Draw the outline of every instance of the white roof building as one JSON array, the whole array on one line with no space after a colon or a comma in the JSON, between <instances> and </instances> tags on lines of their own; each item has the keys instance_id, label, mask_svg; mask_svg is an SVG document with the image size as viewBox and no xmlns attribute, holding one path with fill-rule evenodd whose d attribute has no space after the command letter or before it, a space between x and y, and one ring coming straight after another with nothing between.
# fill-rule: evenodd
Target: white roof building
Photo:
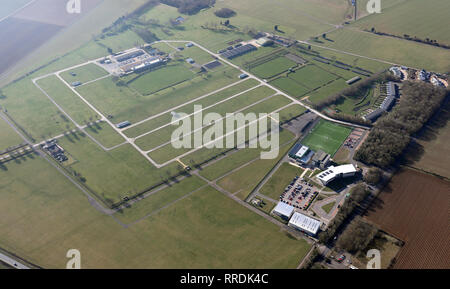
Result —
<instances>
[{"instance_id":1,"label":"white roof building","mask_svg":"<svg viewBox=\"0 0 450 289\"><path fill-rule=\"evenodd\" d=\"M336 167L332 166L330 168L323 172L317 175L317 177L321 182L324 185L326 185L337 178L345 177L354 176L357 171L354 165L352 164L347 164L349 165L344 165Z\"/></svg>"},{"instance_id":2,"label":"white roof building","mask_svg":"<svg viewBox=\"0 0 450 289\"><path fill-rule=\"evenodd\" d=\"M304 231L312 235L316 235L320 227L321 223L321 221L315 219L300 213L297 212L296 211L290 220L288 225L297 229L300 230Z\"/></svg>"},{"instance_id":3,"label":"white roof building","mask_svg":"<svg viewBox=\"0 0 450 289\"><path fill-rule=\"evenodd\" d=\"M277 215L283 218L289 219L292 215L294 211L294 207L285 203L280 201L272 211L272 213Z\"/></svg>"},{"instance_id":4,"label":"white roof building","mask_svg":"<svg viewBox=\"0 0 450 289\"><path fill-rule=\"evenodd\" d=\"M306 146L302 146L296 154L296 155L298 158L302 158L309 150L310 149Z\"/></svg>"}]
</instances>

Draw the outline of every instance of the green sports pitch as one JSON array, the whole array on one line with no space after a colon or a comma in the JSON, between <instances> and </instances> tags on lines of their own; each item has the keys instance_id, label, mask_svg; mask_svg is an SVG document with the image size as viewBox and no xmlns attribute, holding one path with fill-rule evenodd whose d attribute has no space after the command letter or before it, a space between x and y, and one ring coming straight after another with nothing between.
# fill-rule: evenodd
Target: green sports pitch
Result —
<instances>
[{"instance_id":1,"label":"green sports pitch","mask_svg":"<svg viewBox=\"0 0 450 289\"><path fill-rule=\"evenodd\" d=\"M343 126L332 123L327 121L321 120L319 123L312 131L302 142L302 144L307 146L311 149L315 151L321 150L329 154L334 155L351 132L351 129Z\"/></svg>"}]
</instances>

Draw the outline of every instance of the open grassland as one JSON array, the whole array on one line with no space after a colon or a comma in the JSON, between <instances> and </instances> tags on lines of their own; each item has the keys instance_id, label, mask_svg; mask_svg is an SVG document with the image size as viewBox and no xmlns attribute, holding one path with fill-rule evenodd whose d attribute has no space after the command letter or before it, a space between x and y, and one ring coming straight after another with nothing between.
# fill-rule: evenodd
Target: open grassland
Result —
<instances>
[{"instance_id":1,"label":"open grassland","mask_svg":"<svg viewBox=\"0 0 450 289\"><path fill-rule=\"evenodd\" d=\"M228 68L222 71L200 76L171 88L159 92L148 96L142 96L125 86L118 86L113 82L111 78L106 78L90 84L78 88L79 93L106 115L112 115L116 123L127 120L133 122L142 120L154 114L162 112L173 107L184 103L221 88L234 82L238 81L236 70Z\"/></svg>"},{"instance_id":2,"label":"open grassland","mask_svg":"<svg viewBox=\"0 0 450 289\"><path fill-rule=\"evenodd\" d=\"M303 172L303 169L291 165L287 163L283 163L280 167L271 177L264 185L259 192L273 199L278 200L285 189L289 184L296 176L300 176Z\"/></svg>"},{"instance_id":3,"label":"open grassland","mask_svg":"<svg viewBox=\"0 0 450 289\"><path fill-rule=\"evenodd\" d=\"M242 149L236 152L230 153L227 157L220 160L206 167L199 172L204 177L212 181L240 167L244 165L253 160L260 158L261 149L257 149L245 148L247 149ZM294 141L294 135L290 132L286 130L282 130L279 135L280 139L280 151L285 147L290 147L290 143ZM186 159L187 163L188 162L189 155Z\"/></svg>"},{"instance_id":4,"label":"open grassland","mask_svg":"<svg viewBox=\"0 0 450 289\"><path fill-rule=\"evenodd\" d=\"M104 122L99 122L101 123L97 123L91 124L84 130L88 133L104 146L107 148L110 148L117 145L121 144L125 142L124 138L115 131L108 123Z\"/></svg>"},{"instance_id":5,"label":"open grassland","mask_svg":"<svg viewBox=\"0 0 450 289\"><path fill-rule=\"evenodd\" d=\"M105 76L109 73L102 68L95 64L91 63L62 73L60 75L66 82L70 84L71 83L79 81L79 82L84 83L95 80Z\"/></svg>"},{"instance_id":6,"label":"open grassland","mask_svg":"<svg viewBox=\"0 0 450 289\"><path fill-rule=\"evenodd\" d=\"M6 121L3 120L3 118L0 118L0 151L7 149L9 147L17 145L22 143L23 139L8 125Z\"/></svg>"},{"instance_id":7,"label":"open grassland","mask_svg":"<svg viewBox=\"0 0 450 289\"><path fill-rule=\"evenodd\" d=\"M48 268L65 268L67 260L66 255L68 249L76 247L83 253L82 268L295 268L311 247L303 240L296 240L279 231L278 227L246 209L227 197L209 188L199 191L152 216L128 228L123 228L110 217L102 214L91 207L87 199L67 180L42 159L29 160L8 165L8 171L3 171L0 175L0 216L4 223L1 227L0 242L2 247L38 265Z\"/></svg>"},{"instance_id":8,"label":"open grassland","mask_svg":"<svg viewBox=\"0 0 450 289\"><path fill-rule=\"evenodd\" d=\"M166 172L176 173L169 167L163 171L159 171L154 167L137 151L129 145L122 146L109 152L104 151L84 135L80 134L68 136L60 140L60 144L77 162L70 166L70 169L76 172L86 179L85 184L99 196L109 204L121 201L123 197L130 197L152 186L161 182L167 177Z\"/></svg>"},{"instance_id":9,"label":"open grassland","mask_svg":"<svg viewBox=\"0 0 450 289\"><path fill-rule=\"evenodd\" d=\"M184 120L194 122L193 118L213 112L219 114L223 117L225 117L227 113L232 113L274 94L274 92L272 89L265 87L259 87L253 90L210 108L205 110L200 113L197 113ZM157 146L165 143L170 141L172 134L176 127L171 125L172 126L167 126L155 132L138 139L136 143L140 148L146 151L151 149Z\"/></svg>"},{"instance_id":10,"label":"open grassland","mask_svg":"<svg viewBox=\"0 0 450 289\"><path fill-rule=\"evenodd\" d=\"M69 88L59 79L55 76L50 76L40 80L37 83L66 113L79 124L83 125L87 122L99 119L100 117ZM56 110L58 108L55 106Z\"/></svg>"},{"instance_id":11,"label":"open grassland","mask_svg":"<svg viewBox=\"0 0 450 289\"><path fill-rule=\"evenodd\" d=\"M173 65L168 65L147 73L141 75L130 82L130 87L134 89L143 95L149 95L163 89L168 88L193 78L195 77L195 74L187 67L182 63L178 63Z\"/></svg>"},{"instance_id":12,"label":"open grassland","mask_svg":"<svg viewBox=\"0 0 450 289\"><path fill-rule=\"evenodd\" d=\"M263 178L271 168L273 168L278 161L284 156L290 147L291 146L285 146L280 148L279 157L275 159L271 160L267 160L259 159L244 166L235 171L230 174L219 180L218 180L217 184L226 190L231 193L242 193L243 199L247 197Z\"/></svg>"},{"instance_id":13,"label":"open grassland","mask_svg":"<svg viewBox=\"0 0 450 289\"><path fill-rule=\"evenodd\" d=\"M383 9L383 13L370 15L358 21L352 25L359 28L369 30L374 27L376 31L402 36L406 34L412 37L417 36L418 38L425 39L427 38L435 40L442 44L450 45L450 35L447 28L450 27L450 3L449 1L435 0L421 1L423 0L411 0L387 9Z\"/></svg>"},{"instance_id":14,"label":"open grassland","mask_svg":"<svg viewBox=\"0 0 450 289\"><path fill-rule=\"evenodd\" d=\"M191 104L187 104L175 110L179 114L184 113L189 114L194 113L194 105L200 105L204 108L215 104L220 101L222 101L229 97L231 97L255 87L258 83L255 79L250 79L245 81L228 88L216 93L210 95L202 99L195 101ZM127 129L123 132L129 137L136 137L145 133L156 129L162 126L167 125L172 121L173 116L171 113L167 113L149 120L130 128Z\"/></svg>"},{"instance_id":15,"label":"open grassland","mask_svg":"<svg viewBox=\"0 0 450 289\"><path fill-rule=\"evenodd\" d=\"M342 29L326 35L328 38L334 40L331 42L328 41L322 45L335 49L341 50L369 57L418 68L423 68L437 72L446 72L450 67L450 50L440 48L405 40L388 37L383 37L360 31L346 29Z\"/></svg>"},{"instance_id":16,"label":"open grassland","mask_svg":"<svg viewBox=\"0 0 450 289\"><path fill-rule=\"evenodd\" d=\"M251 69L251 72L257 76L264 79L267 79L286 71L290 68L295 66L298 65L294 62L290 60L285 57L279 57L272 60L266 62Z\"/></svg>"},{"instance_id":17,"label":"open grassland","mask_svg":"<svg viewBox=\"0 0 450 289\"><path fill-rule=\"evenodd\" d=\"M289 95L295 97L299 97L306 94L306 93L310 90L304 86L303 86L290 78L286 77L280 77L276 79L270 82L270 83Z\"/></svg>"},{"instance_id":18,"label":"open grassland","mask_svg":"<svg viewBox=\"0 0 450 289\"><path fill-rule=\"evenodd\" d=\"M25 79L3 89L3 93L6 97L0 100L0 105L7 110L9 115L22 127L37 140L44 140L68 130L67 127L68 125L70 130L74 128L73 124L64 116L60 113L56 106L35 86L30 79Z\"/></svg>"},{"instance_id":19,"label":"open grassland","mask_svg":"<svg viewBox=\"0 0 450 289\"><path fill-rule=\"evenodd\" d=\"M210 55L200 48L195 46L191 47L187 47L183 46L184 50L177 53L180 55L184 57L184 59L191 58L198 64L201 65L210 62L214 60L213 56Z\"/></svg>"},{"instance_id":20,"label":"open grassland","mask_svg":"<svg viewBox=\"0 0 450 289\"><path fill-rule=\"evenodd\" d=\"M306 112L306 108L298 104L293 104L293 105L286 108L278 112L280 122L284 122L292 119L301 115Z\"/></svg>"},{"instance_id":21,"label":"open grassland","mask_svg":"<svg viewBox=\"0 0 450 289\"><path fill-rule=\"evenodd\" d=\"M336 124L327 121L321 120L319 123L305 139L303 139L302 144L306 146L315 151L321 150L333 156L337 151L345 140L349 135L352 129Z\"/></svg>"},{"instance_id":22,"label":"open grassland","mask_svg":"<svg viewBox=\"0 0 450 289\"><path fill-rule=\"evenodd\" d=\"M405 244L401 249L393 268L402 269L449 268L450 250L448 243L450 236L449 220L448 216L450 183L439 178L410 169L405 169L396 174L386 188L382 191L369 210L367 218L379 226L384 231L402 240Z\"/></svg>"}]
</instances>

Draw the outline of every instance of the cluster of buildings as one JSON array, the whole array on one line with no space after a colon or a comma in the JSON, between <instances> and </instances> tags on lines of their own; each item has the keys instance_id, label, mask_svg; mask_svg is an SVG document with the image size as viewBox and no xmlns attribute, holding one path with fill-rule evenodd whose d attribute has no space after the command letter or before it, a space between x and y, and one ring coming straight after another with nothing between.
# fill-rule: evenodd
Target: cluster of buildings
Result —
<instances>
[{"instance_id":1,"label":"cluster of buildings","mask_svg":"<svg viewBox=\"0 0 450 289\"><path fill-rule=\"evenodd\" d=\"M236 44L238 45L228 47L227 49L219 51L219 55L220 53L222 57L224 57L228 59L233 59L237 57L248 53L257 50L256 46L255 46L251 44L241 45L243 44Z\"/></svg>"},{"instance_id":2,"label":"cluster of buildings","mask_svg":"<svg viewBox=\"0 0 450 289\"><path fill-rule=\"evenodd\" d=\"M279 202L272 211L272 214L276 215L285 220L289 220L288 225L289 226L313 236L317 235L321 225L321 221L318 220L301 213L295 211L295 208L292 206L282 202Z\"/></svg>"},{"instance_id":3,"label":"cluster of buildings","mask_svg":"<svg viewBox=\"0 0 450 289\"><path fill-rule=\"evenodd\" d=\"M64 149L60 146L58 144L56 140L52 140L52 141L47 142L41 147L45 150L50 154L53 158L61 163L68 160L68 158L65 154L65 153Z\"/></svg>"},{"instance_id":4,"label":"cluster of buildings","mask_svg":"<svg viewBox=\"0 0 450 289\"><path fill-rule=\"evenodd\" d=\"M160 53L157 49L152 49L150 54L142 49L138 49L133 51L129 52L122 53L114 55L111 59L105 60L104 64L111 64L113 63L117 65L119 73L119 75L125 75L133 73L137 73L160 66L166 64L169 59L165 56ZM107 60L110 63L106 63Z\"/></svg>"},{"instance_id":5,"label":"cluster of buildings","mask_svg":"<svg viewBox=\"0 0 450 289\"><path fill-rule=\"evenodd\" d=\"M331 160L331 155L328 154L320 150L317 152L312 151L309 147L305 146L298 142L291 150L289 153L289 157L304 166L310 165L314 167L319 167L317 168L325 169L329 164Z\"/></svg>"},{"instance_id":6,"label":"cluster of buildings","mask_svg":"<svg viewBox=\"0 0 450 289\"><path fill-rule=\"evenodd\" d=\"M429 72L424 69L418 71L406 67L402 67L394 66L389 69L393 74L395 76L403 80L407 79L407 77L408 71L414 75L417 75L417 80L425 82L429 82L435 86L442 87L447 87L448 85L446 81L440 78L436 74ZM411 77L414 78L414 76Z\"/></svg>"},{"instance_id":7,"label":"cluster of buildings","mask_svg":"<svg viewBox=\"0 0 450 289\"><path fill-rule=\"evenodd\" d=\"M364 119L369 121L374 122L384 113L390 110L395 103L397 98L398 93L397 90L397 85L393 82L388 82L386 85L386 96L379 108L371 112L364 116L363 117Z\"/></svg>"}]
</instances>

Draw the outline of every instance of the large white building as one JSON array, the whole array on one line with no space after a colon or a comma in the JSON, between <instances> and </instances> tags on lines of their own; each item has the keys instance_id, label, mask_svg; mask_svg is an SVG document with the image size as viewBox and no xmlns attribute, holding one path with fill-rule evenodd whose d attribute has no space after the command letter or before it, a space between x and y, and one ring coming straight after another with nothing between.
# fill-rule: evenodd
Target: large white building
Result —
<instances>
[{"instance_id":1,"label":"large white building","mask_svg":"<svg viewBox=\"0 0 450 289\"><path fill-rule=\"evenodd\" d=\"M294 212L294 207L285 203L280 201L272 211L272 213L284 219L289 219L292 215Z\"/></svg>"},{"instance_id":2,"label":"large white building","mask_svg":"<svg viewBox=\"0 0 450 289\"><path fill-rule=\"evenodd\" d=\"M287 225L301 231L303 231L313 236L317 234L318 230L320 229L321 221L315 219L300 213L296 212L295 212Z\"/></svg>"},{"instance_id":3,"label":"large white building","mask_svg":"<svg viewBox=\"0 0 450 289\"><path fill-rule=\"evenodd\" d=\"M334 180L338 178L343 178L353 176L356 174L357 170L354 165L350 164L346 165L344 165L336 167L332 166L325 171L317 175L317 179L324 185L327 185Z\"/></svg>"}]
</instances>

